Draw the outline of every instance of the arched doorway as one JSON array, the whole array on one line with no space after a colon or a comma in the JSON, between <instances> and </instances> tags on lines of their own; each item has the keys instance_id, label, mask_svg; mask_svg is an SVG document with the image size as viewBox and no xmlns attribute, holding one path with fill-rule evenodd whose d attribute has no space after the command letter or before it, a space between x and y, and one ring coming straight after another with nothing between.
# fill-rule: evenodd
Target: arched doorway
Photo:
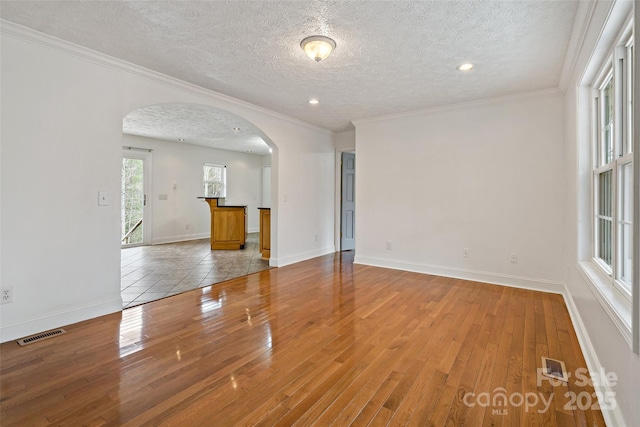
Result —
<instances>
[{"instance_id":1,"label":"arched doorway","mask_svg":"<svg viewBox=\"0 0 640 427\"><path fill-rule=\"evenodd\" d=\"M143 222L150 246L164 244L161 250L149 250L146 256L127 255L123 252L121 285L124 308L250 273L261 267L268 268L268 262L258 265L246 264L254 259L244 254L205 254L202 243L210 233L209 212L197 197L204 195L203 167L215 165L225 168L228 188L226 196L227 203L247 206L249 236L259 230L259 208L270 202L271 186L271 174L264 171L271 168L271 159L275 146L260 129L241 117L221 109L199 104L168 103L146 106L132 111L123 118L123 147L126 152L145 152L153 161L153 168L147 188L145 209L149 211ZM190 251L196 254L176 265L177 256L173 257L166 251L172 244L180 255ZM197 256L202 256L197 265L192 265L191 257L195 263ZM168 269L172 268L179 273L172 274ZM145 266L145 260L152 264Z\"/></svg>"}]
</instances>

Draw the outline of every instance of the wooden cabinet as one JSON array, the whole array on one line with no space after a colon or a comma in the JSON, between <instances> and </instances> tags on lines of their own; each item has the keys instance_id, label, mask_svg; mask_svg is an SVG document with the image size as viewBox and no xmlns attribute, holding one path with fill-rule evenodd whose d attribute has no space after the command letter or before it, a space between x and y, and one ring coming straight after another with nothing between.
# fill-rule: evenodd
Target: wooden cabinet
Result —
<instances>
[{"instance_id":1,"label":"wooden cabinet","mask_svg":"<svg viewBox=\"0 0 640 427\"><path fill-rule=\"evenodd\" d=\"M233 250L244 249L247 233L247 210L246 206L229 206L223 205L219 198L204 198L210 207L211 215L211 250Z\"/></svg>"},{"instance_id":2,"label":"wooden cabinet","mask_svg":"<svg viewBox=\"0 0 640 427\"><path fill-rule=\"evenodd\" d=\"M259 248L261 252L262 259L269 260L270 256L270 208L259 208L260 212L260 231Z\"/></svg>"}]
</instances>

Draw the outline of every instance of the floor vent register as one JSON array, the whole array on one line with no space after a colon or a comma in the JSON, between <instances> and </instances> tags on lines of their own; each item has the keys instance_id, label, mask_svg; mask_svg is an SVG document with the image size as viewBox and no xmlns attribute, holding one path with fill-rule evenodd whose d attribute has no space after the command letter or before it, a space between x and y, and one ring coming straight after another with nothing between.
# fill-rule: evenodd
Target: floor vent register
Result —
<instances>
[{"instance_id":1,"label":"floor vent register","mask_svg":"<svg viewBox=\"0 0 640 427\"><path fill-rule=\"evenodd\" d=\"M24 346L30 344L54 337L66 333L65 329L59 328L34 335L18 340L17 342L20 346Z\"/></svg>"}]
</instances>

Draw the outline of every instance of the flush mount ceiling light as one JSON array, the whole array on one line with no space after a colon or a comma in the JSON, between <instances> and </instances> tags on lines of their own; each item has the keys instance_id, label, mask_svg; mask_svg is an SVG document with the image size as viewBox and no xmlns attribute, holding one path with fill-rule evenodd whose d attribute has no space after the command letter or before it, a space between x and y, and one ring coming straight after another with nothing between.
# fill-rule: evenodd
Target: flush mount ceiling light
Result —
<instances>
[{"instance_id":1,"label":"flush mount ceiling light","mask_svg":"<svg viewBox=\"0 0 640 427\"><path fill-rule=\"evenodd\" d=\"M459 65L457 68L457 70L462 71L469 71L474 68L474 65L470 63L466 63Z\"/></svg>"},{"instance_id":2,"label":"flush mount ceiling light","mask_svg":"<svg viewBox=\"0 0 640 427\"><path fill-rule=\"evenodd\" d=\"M336 47L335 41L328 37L319 35L311 36L306 38L301 41L300 45L308 56L318 62L319 62L327 58Z\"/></svg>"},{"instance_id":3,"label":"flush mount ceiling light","mask_svg":"<svg viewBox=\"0 0 640 427\"><path fill-rule=\"evenodd\" d=\"M319 104L319 100L317 99L311 99L307 102L310 104L315 105Z\"/></svg>"}]
</instances>

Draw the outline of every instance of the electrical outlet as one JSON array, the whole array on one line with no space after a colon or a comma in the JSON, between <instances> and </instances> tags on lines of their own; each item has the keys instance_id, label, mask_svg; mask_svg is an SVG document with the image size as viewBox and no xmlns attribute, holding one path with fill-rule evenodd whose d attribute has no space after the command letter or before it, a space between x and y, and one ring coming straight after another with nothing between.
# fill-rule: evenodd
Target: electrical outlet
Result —
<instances>
[{"instance_id":1,"label":"electrical outlet","mask_svg":"<svg viewBox=\"0 0 640 427\"><path fill-rule=\"evenodd\" d=\"M1 288L1 299L0 304L5 304L12 303L13 301L13 288L11 287Z\"/></svg>"},{"instance_id":2,"label":"electrical outlet","mask_svg":"<svg viewBox=\"0 0 640 427\"><path fill-rule=\"evenodd\" d=\"M189 222L188 224L187 222L185 225L185 230L189 230L190 226Z\"/></svg>"},{"instance_id":3,"label":"electrical outlet","mask_svg":"<svg viewBox=\"0 0 640 427\"><path fill-rule=\"evenodd\" d=\"M318 235L316 234L315 233L314 238L315 242L318 242Z\"/></svg>"},{"instance_id":4,"label":"electrical outlet","mask_svg":"<svg viewBox=\"0 0 640 427\"><path fill-rule=\"evenodd\" d=\"M517 253L511 253L510 260L510 262L516 264L518 260L518 256Z\"/></svg>"},{"instance_id":5,"label":"electrical outlet","mask_svg":"<svg viewBox=\"0 0 640 427\"><path fill-rule=\"evenodd\" d=\"M108 192L104 191L100 191L98 192L99 198L98 202L99 206L108 206L109 204L109 199Z\"/></svg>"},{"instance_id":6,"label":"electrical outlet","mask_svg":"<svg viewBox=\"0 0 640 427\"><path fill-rule=\"evenodd\" d=\"M391 241L387 241L386 244L386 250L390 250L392 249L391 245Z\"/></svg>"},{"instance_id":7,"label":"electrical outlet","mask_svg":"<svg viewBox=\"0 0 640 427\"><path fill-rule=\"evenodd\" d=\"M470 256L470 252L468 248L464 248L463 251L463 257L465 258L469 258Z\"/></svg>"}]
</instances>

